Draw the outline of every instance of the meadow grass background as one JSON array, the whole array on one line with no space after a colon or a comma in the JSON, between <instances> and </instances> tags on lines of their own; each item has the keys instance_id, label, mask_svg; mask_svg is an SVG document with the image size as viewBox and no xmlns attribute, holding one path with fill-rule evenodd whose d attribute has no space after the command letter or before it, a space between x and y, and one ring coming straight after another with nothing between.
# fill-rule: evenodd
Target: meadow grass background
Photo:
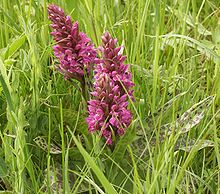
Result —
<instances>
[{"instance_id":1,"label":"meadow grass background","mask_svg":"<svg viewBox=\"0 0 220 194\"><path fill-rule=\"evenodd\" d=\"M214 193L220 193L220 182L219 125L220 115L219 111L220 95L220 2L216 0L67 0L56 0L52 1L42 0L0 0L0 145L0 193L130 193L134 194L145 193ZM57 61L54 57L52 49L53 41L51 36L47 12L47 5L54 2L65 10L66 14L71 15L74 21L78 20L80 29L89 35L96 47L101 44L101 36L106 30L118 39L118 45L124 45L124 52L127 56L126 63L130 64L133 75L136 102L130 102L130 108L133 113L133 121L125 136L121 138L111 147L105 146L103 141L98 134L90 135L87 130L87 126L84 120L86 116L86 104L82 99L75 86L65 80L55 69Z\"/></svg>"}]
</instances>

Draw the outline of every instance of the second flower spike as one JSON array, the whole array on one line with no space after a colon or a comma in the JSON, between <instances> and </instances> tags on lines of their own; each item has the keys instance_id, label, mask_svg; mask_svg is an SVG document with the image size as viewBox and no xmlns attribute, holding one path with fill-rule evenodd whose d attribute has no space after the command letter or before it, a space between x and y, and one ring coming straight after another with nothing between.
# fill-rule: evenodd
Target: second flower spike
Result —
<instances>
[{"instance_id":1,"label":"second flower spike","mask_svg":"<svg viewBox=\"0 0 220 194\"><path fill-rule=\"evenodd\" d=\"M117 135L121 136L125 133L126 129L130 124L132 119L132 113L127 109L129 97L134 100L133 94L133 90L130 89L135 85L132 81L132 76L128 69L130 66L123 64L126 57L119 53L121 47L116 47L117 40L112 38L107 31L102 38L103 45L100 48L102 53L102 57L99 61L95 69L95 75L94 90L92 93L93 99L88 102L89 116L87 119L87 123L89 124L89 132L100 131L101 135L106 139L106 144L112 144L113 139L112 137Z\"/></svg>"}]
</instances>

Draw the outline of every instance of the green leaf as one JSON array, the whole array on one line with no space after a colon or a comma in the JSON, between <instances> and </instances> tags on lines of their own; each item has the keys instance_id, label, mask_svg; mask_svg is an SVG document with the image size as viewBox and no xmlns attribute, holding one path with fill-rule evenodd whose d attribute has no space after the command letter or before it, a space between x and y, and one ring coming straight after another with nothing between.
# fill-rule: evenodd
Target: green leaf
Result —
<instances>
[{"instance_id":1,"label":"green leaf","mask_svg":"<svg viewBox=\"0 0 220 194\"><path fill-rule=\"evenodd\" d=\"M7 74L5 66L2 61L0 58L0 82L2 87L10 109L11 109L12 112L14 109L12 101L11 92L11 88L9 83L9 79Z\"/></svg>"},{"instance_id":2,"label":"green leaf","mask_svg":"<svg viewBox=\"0 0 220 194\"><path fill-rule=\"evenodd\" d=\"M173 47L175 41L178 45L181 41L181 39L186 40L186 44L188 47L195 48L200 52L206 55L206 57L214 61L215 62L220 59L220 57L216 52L209 48L211 46L208 46L201 41L195 39L188 36L183 35L179 34L174 34L170 33L168 34L159 36L163 39L162 40L163 44L161 45L169 45ZM154 35L153 38L155 38ZM150 37L152 37L151 35Z\"/></svg>"},{"instance_id":3,"label":"green leaf","mask_svg":"<svg viewBox=\"0 0 220 194\"><path fill-rule=\"evenodd\" d=\"M23 35L21 36L20 36L12 41L12 42L8 47L4 54L3 53L4 57L2 58L6 59L10 58L24 43L26 39L26 37L27 36Z\"/></svg>"},{"instance_id":4,"label":"green leaf","mask_svg":"<svg viewBox=\"0 0 220 194\"><path fill-rule=\"evenodd\" d=\"M174 122L170 124L171 123L162 126L161 129L162 134L161 138L162 140L165 136L165 132L166 133L169 135L173 133L174 132L173 129L181 134L183 134L189 132L192 128L196 126L201 122L205 115L205 113L210 107L214 99L214 96L210 96L195 104L182 114L181 117Z\"/></svg>"},{"instance_id":5,"label":"green leaf","mask_svg":"<svg viewBox=\"0 0 220 194\"><path fill-rule=\"evenodd\" d=\"M209 140L199 140L193 139L181 138L180 140L179 138L175 146L175 150L182 150L188 152L190 152L191 151L193 147L195 147L199 150L209 147L214 147L214 142L213 142Z\"/></svg>"},{"instance_id":6,"label":"green leaf","mask_svg":"<svg viewBox=\"0 0 220 194\"><path fill-rule=\"evenodd\" d=\"M8 169L6 164L4 160L0 157L0 177L4 177L8 175Z\"/></svg>"},{"instance_id":7,"label":"green leaf","mask_svg":"<svg viewBox=\"0 0 220 194\"><path fill-rule=\"evenodd\" d=\"M103 173L100 169L96 164L92 157L90 156L80 143L71 131L70 132L72 135L72 137L77 147L84 158L84 159L92 169L101 183L105 189L106 193L111 194L117 194L116 190L114 188L111 184L107 179Z\"/></svg>"},{"instance_id":8,"label":"green leaf","mask_svg":"<svg viewBox=\"0 0 220 194\"><path fill-rule=\"evenodd\" d=\"M134 140L135 136L135 132L134 127L129 127L131 128L128 128L126 132L122 138L121 137L117 144L113 152L112 159L115 161L121 161L123 158L128 145Z\"/></svg>"},{"instance_id":9,"label":"green leaf","mask_svg":"<svg viewBox=\"0 0 220 194\"><path fill-rule=\"evenodd\" d=\"M47 151L49 147L47 142L43 137L39 136L38 136L32 140L39 146L39 147L45 151ZM49 150L51 154L61 154L62 152L62 151L59 147L52 143L50 145L50 150Z\"/></svg>"}]
</instances>

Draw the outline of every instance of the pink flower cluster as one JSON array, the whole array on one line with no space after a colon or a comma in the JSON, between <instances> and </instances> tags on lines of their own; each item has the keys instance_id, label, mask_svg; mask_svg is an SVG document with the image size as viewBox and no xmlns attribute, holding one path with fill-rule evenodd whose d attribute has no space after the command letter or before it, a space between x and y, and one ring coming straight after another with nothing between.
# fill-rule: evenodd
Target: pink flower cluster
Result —
<instances>
[{"instance_id":1,"label":"pink flower cluster","mask_svg":"<svg viewBox=\"0 0 220 194\"><path fill-rule=\"evenodd\" d=\"M88 102L89 117L86 119L89 126L89 131L92 132L96 131L100 131L102 136L106 139L106 144L112 144L112 137L113 133L120 136L124 134L127 127L130 125L132 118L131 112L127 110L128 102L128 94L133 100L133 90L130 89L134 86L132 80L132 76L128 69L130 67L123 63L126 57L119 53L122 47L116 47L117 39L113 39L107 31L102 38L103 45L100 49L102 53L102 59L100 59L95 69L95 75L94 90L92 93L93 99Z\"/></svg>"},{"instance_id":2,"label":"pink flower cluster","mask_svg":"<svg viewBox=\"0 0 220 194\"><path fill-rule=\"evenodd\" d=\"M85 79L85 73L91 73L91 66L95 63L97 64L95 68L94 85L93 92L91 92L92 98L88 103L88 109L89 115L86 119L90 132L100 131L100 133L106 140L106 144L112 144L112 137L118 135L120 136L124 134L126 129L130 125L132 118L132 113L127 109L128 103L128 98L134 99L133 95L133 91L131 88L135 85L132 81L132 75L129 71L129 66L124 64L124 61L126 57L120 54L121 47L116 47L117 39L113 39L107 31L102 37L102 42L103 44L100 48L102 55L101 59L98 59L96 50L88 37L84 33L79 31L77 22L72 23L70 16L66 16L62 9L55 5L49 5L48 10L49 18L52 22L51 26L53 30L51 34L54 38L56 45L53 47L55 56L58 58L60 63L58 69L65 77L67 79L75 79L80 82L83 90Z\"/></svg>"},{"instance_id":3,"label":"pink flower cluster","mask_svg":"<svg viewBox=\"0 0 220 194\"><path fill-rule=\"evenodd\" d=\"M50 5L48 8L48 12L49 18L52 22L51 26L54 31L50 33L54 38L56 45L53 47L55 56L59 59L60 64L57 69L64 75L66 79L75 79L83 83L84 79L85 72L89 72L93 63L96 58L97 53L90 39L83 32L79 32L78 26L78 22L72 23L70 16L66 16L62 9L55 5Z\"/></svg>"}]
</instances>

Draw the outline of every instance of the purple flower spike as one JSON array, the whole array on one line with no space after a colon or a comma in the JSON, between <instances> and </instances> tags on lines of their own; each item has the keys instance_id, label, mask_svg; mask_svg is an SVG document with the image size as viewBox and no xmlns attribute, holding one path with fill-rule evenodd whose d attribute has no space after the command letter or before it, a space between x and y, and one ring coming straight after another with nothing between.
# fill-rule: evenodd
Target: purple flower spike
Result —
<instances>
[{"instance_id":1,"label":"purple flower spike","mask_svg":"<svg viewBox=\"0 0 220 194\"><path fill-rule=\"evenodd\" d=\"M83 32L79 32L78 26L78 22L72 23L70 16L66 16L62 9L55 5L49 5L48 10L49 19L50 19L52 23L51 26L53 30L50 34L53 36L54 40L57 44L53 48L55 56L59 59L60 64L57 69L64 75L66 79L75 79L83 83L84 77L85 72L90 72L91 66L94 63L97 53L90 39Z\"/></svg>"},{"instance_id":2,"label":"purple flower spike","mask_svg":"<svg viewBox=\"0 0 220 194\"><path fill-rule=\"evenodd\" d=\"M132 77L131 72L128 71L129 66L123 63L126 57L119 53L122 47L116 47L117 40L112 38L107 31L102 38L103 45L100 49L102 53L102 59L100 59L95 69L95 75L94 90L92 93L93 99L88 102L89 117L86 119L89 127L89 132L101 131L101 135L105 138L107 144L112 144L112 133L120 136L124 134L127 127L130 125L132 118L131 112L127 110L128 102L128 94L133 100L133 90L130 89L135 85L132 81Z\"/></svg>"}]
</instances>

